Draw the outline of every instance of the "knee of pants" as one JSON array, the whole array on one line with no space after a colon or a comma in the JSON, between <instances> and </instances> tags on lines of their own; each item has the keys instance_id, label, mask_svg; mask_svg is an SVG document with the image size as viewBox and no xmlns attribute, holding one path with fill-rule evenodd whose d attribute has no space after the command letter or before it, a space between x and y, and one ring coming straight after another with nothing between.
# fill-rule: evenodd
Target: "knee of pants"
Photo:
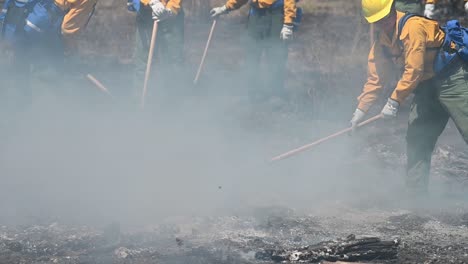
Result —
<instances>
[{"instance_id":1,"label":"knee of pants","mask_svg":"<svg viewBox=\"0 0 468 264\"><path fill-rule=\"evenodd\" d=\"M435 118L431 118L427 119L423 117L416 119L411 120L410 116L410 121L406 135L406 140L408 147L419 149L426 149L431 152L433 149L449 118L443 115L440 119Z\"/></svg>"},{"instance_id":2,"label":"knee of pants","mask_svg":"<svg viewBox=\"0 0 468 264\"><path fill-rule=\"evenodd\" d=\"M417 153L421 154L424 153L427 155L431 155L433 151L438 138L438 136L434 135L424 136L420 134L410 134L408 133L406 137L407 148L408 156L410 156L412 152L413 153Z\"/></svg>"}]
</instances>

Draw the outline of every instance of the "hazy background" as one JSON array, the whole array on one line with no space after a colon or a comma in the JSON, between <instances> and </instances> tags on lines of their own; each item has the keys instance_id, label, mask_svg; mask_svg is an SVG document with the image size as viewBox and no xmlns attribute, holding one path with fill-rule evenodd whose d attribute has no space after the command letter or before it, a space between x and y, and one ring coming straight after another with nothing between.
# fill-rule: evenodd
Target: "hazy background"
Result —
<instances>
[{"instance_id":1,"label":"hazy background","mask_svg":"<svg viewBox=\"0 0 468 264\"><path fill-rule=\"evenodd\" d=\"M250 207L279 205L301 209L305 209L337 203L353 203L366 207L387 204L400 192L403 183L404 117L398 124L382 131L372 128L357 137L344 137L295 158L272 164L268 160L275 155L347 127L365 78L367 52L369 47L368 26L361 18L359 0L324 1L302 0L307 12L296 41L290 48L287 88L291 96L288 101L253 104L240 95L239 73L242 68L246 9L231 14L221 20L216 30L200 85L194 88L190 83L200 60L211 23L208 17L209 8L222 1L186 1L186 61L187 84L182 87L169 87L177 91L166 97L150 97L147 108L143 111L137 106L139 87L131 87L130 81L134 27L134 15L126 11L126 0L100 0L96 13L80 41L81 67L71 69L51 87L37 86L33 106L14 110L4 109L1 114L0 143L0 221L6 223L61 221L102 225L115 220L130 225L149 224L170 216L233 214ZM115 97L110 98L100 92L84 78L84 73L91 73L108 86ZM151 91L169 88L158 86L157 81L150 86ZM377 146L382 155L377 157L370 145ZM159 64L154 65L156 75Z\"/></svg>"}]
</instances>

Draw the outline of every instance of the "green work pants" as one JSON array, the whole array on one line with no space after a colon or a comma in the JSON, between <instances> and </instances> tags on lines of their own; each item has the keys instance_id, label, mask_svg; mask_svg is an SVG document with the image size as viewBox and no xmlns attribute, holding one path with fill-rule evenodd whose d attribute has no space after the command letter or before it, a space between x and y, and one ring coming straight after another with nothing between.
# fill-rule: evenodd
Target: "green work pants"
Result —
<instances>
[{"instance_id":1,"label":"green work pants","mask_svg":"<svg viewBox=\"0 0 468 264\"><path fill-rule=\"evenodd\" d=\"M64 74L64 51L62 37L58 32L45 32L33 37L26 35L24 31L18 30L13 40L2 40L3 34L0 38L5 44L9 44L9 48L2 51L11 55L11 59L2 79L7 82L0 91L2 99L7 101L4 105L8 110L17 111L30 106L34 98L48 90L56 93L61 90L63 81L58 78ZM16 19L16 14L7 13L6 23L14 23L9 19ZM9 42L14 40L14 44Z\"/></svg>"},{"instance_id":2,"label":"green work pants","mask_svg":"<svg viewBox=\"0 0 468 264\"><path fill-rule=\"evenodd\" d=\"M409 124L406 137L407 143L407 186L411 191L427 193L431 163L431 157L438 138L445 128L450 117L453 120L466 143L468 143L468 73L466 66L458 67L454 69L444 78L434 78L428 81L421 83L416 90L409 117Z\"/></svg>"},{"instance_id":3,"label":"green work pants","mask_svg":"<svg viewBox=\"0 0 468 264\"><path fill-rule=\"evenodd\" d=\"M413 0L396 0L395 5L396 9L401 12L409 13L413 13L421 15L423 14L423 8L422 3L421 1Z\"/></svg>"},{"instance_id":4,"label":"green work pants","mask_svg":"<svg viewBox=\"0 0 468 264\"><path fill-rule=\"evenodd\" d=\"M247 52L246 63L247 85L250 97L262 100L272 96L285 97L284 83L286 72L286 66L288 58L288 45L280 39L280 34L283 26L284 16L282 10L261 10L256 14L250 15L247 27L248 31L248 39L246 48ZM265 61L264 77L262 76L261 65L261 60L263 54Z\"/></svg>"},{"instance_id":5,"label":"green work pants","mask_svg":"<svg viewBox=\"0 0 468 264\"><path fill-rule=\"evenodd\" d=\"M153 67L158 74L158 88L167 89L180 85L180 81L183 77L182 68L184 61L184 13L182 9L178 15L158 23L158 31L153 61L153 65L157 63L159 67ZM134 87L139 94L143 86L153 27L152 11L150 7L143 6L136 17L137 27L137 32L135 48L135 62ZM151 85L149 89L151 93Z\"/></svg>"}]
</instances>

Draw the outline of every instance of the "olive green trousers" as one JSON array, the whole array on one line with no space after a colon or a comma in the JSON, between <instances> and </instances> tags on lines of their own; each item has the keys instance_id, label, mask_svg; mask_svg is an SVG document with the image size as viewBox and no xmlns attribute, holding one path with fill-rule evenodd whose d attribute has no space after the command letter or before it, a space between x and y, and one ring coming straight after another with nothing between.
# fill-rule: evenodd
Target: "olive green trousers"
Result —
<instances>
[{"instance_id":1,"label":"olive green trousers","mask_svg":"<svg viewBox=\"0 0 468 264\"><path fill-rule=\"evenodd\" d=\"M247 27L248 34L247 38L246 55L246 65L245 69L247 77L246 78L250 96L255 99L264 100L271 97L283 97L286 95L284 87L286 72L286 66L288 58L288 44L280 39L280 35L283 25L284 15L281 9L276 10L260 10L254 14L250 15ZM264 64L260 64L263 56Z\"/></svg>"},{"instance_id":2,"label":"olive green trousers","mask_svg":"<svg viewBox=\"0 0 468 264\"><path fill-rule=\"evenodd\" d=\"M184 13L181 9L178 15L158 23L158 30L154 55L153 64L158 64L159 68L153 67L161 77L157 83L159 90L170 90L176 86L183 85L178 82L184 77L183 69L184 57ZM151 39L154 21L152 18L152 12L150 7L143 6L138 13L136 19L137 24L136 39L134 54L134 65L135 63L133 86L139 92L143 85L147 63Z\"/></svg>"},{"instance_id":3,"label":"olive green trousers","mask_svg":"<svg viewBox=\"0 0 468 264\"><path fill-rule=\"evenodd\" d=\"M468 66L458 66L443 78L435 78L421 83L415 91L415 96L411 108L409 118L409 122L406 139L407 143L407 187L411 190L418 192L427 192L428 188L429 178L431 163L431 157L437 141L439 137L445 128L450 117L453 120L464 140L468 143Z\"/></svg>"}]
</instances>

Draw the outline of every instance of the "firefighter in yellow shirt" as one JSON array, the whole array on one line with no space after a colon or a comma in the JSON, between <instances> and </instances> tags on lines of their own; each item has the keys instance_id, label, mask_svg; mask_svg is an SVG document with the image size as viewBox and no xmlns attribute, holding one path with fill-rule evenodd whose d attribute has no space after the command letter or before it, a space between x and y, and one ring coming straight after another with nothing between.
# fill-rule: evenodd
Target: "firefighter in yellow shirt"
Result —
<instances>
[{"instance_id":1,"label":"firefighter in yellow shirt","mask_svg":"<svg viewBox=\"0 0 468 264\"><path fill-rule=\"evenodd\" d=\"M375 23L378 36L370 51L368 59L368 77L362 93L358 98L359 103L351 121L353 128L364 119L365 114L376 101L383 86L387 84L392 71L399 71L401 77L381 113L388 119L396 116L400 105L413 92L415 96L411 108L406 139L407 143L407 188L418 193L426 193L428 189L429 175L431 163L431 156L438 138L444 129L450 117L454 122L464 139L468 144L468 81L468 73L466 64L455 52L451 60L438 59L445 51L441 49L445 39L445 33L440 27L438 22L421 17L409 17L404 24L405 14L395 10L394 0L377 1L373 0L362 0L364 14L369 23ZM442 68L436 66L445 61L449 62Z\"/></svg>"},{"instance_id":2,"label":"firefighter in yellow shirt","mask_svg":"<svg viewBox=\"0 0 468 264\"><path fill-rule=\"evenodd\" d=\"M295 28L295 24L299 22L300 15L296 6L296 0L254 0L250 2L250 8L249 19L247 27L248 35L248 41L246 47L246 62L244 67L246 74L246 86L249 90L250 98L261 101L273 97L285 98L286 96L284 85L288 55L288 45L293 38L293 32ZM249 1L247 0L228 0L223 6L212 8L211 13L213 18L216 18L231 11L238 9ZM260 61L263 53L267 62L265 63L267 76L264 83L260 77Z\"/></svg>"},{"instance_id":3,"label":"firefighter in yellow shirt","mask_svg":"<svg viewBox=\"0 0 468 264\"><path fill-rule=\"evenodd\" d=\"M32 91L31 78L34 77L34 86L44 79L50 85L58 83L56 78L64 68L64 56L65 50L70 50L74 45L73 39L88 23L93 13L97 0L41 0L37 1L25 0L7 0L4 4L0 18L2 26L1 35L1 41L13 54L10 70L5 77L12 80L12 85L17 93L21 93L22 99L18 101L28 104L32 98Z\"/></svg>"},{"instance_id":4,"label":"firefighter in yellow shirt","mask_svg":"<svg viewBox=\"0 0 468 264\"><path fill-rule=\"evenodd\" d=\"M153 55L159 59L154 61L160 63L161 67L157 68L161 78L158 78L158 87L157 92L162 92L169 95L184 85L185 75L183 72L184 66L184 11L182 7L182 0L127 0L128 11L137 12L136 19L137 28L136 33L136 41L134 53L135 67L133 85L136 93L140 92L143 85L144 78L153 27L153 21L158 21L158 30L155 54Z\"/></svg>"}]
</instances>

